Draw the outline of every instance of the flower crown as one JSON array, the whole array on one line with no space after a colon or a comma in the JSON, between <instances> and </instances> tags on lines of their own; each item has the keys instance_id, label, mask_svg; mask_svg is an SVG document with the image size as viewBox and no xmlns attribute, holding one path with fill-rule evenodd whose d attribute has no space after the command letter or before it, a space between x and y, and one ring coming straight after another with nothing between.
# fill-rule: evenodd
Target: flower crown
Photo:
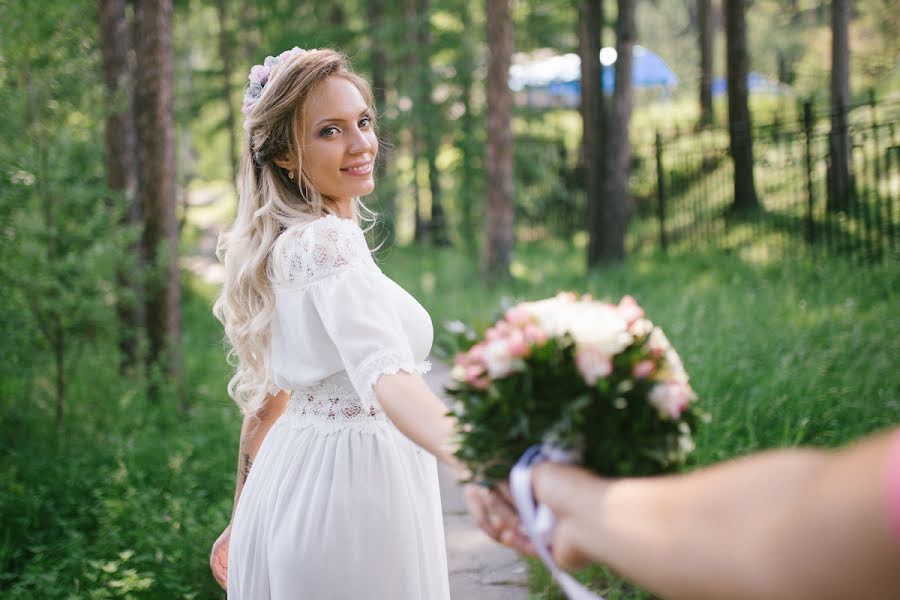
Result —
<instances>
[{"instance_id":1,"label":"flower crown","mask_svg":"<svg viewBox=\"0 0 900 600\"><path fill-rule=\"evenodd\" d=\"M261 95L264 87L268 80L271 72L274 67L292 56L298 56L304 54L309 51L295 46L291 49L283 52L275 57L271 56L267 56L263 64L253 66L248 77L250 82L246 90L242 107L242 111L245 116L249 114L255 104Z\"/></svg>"}]
</instances>

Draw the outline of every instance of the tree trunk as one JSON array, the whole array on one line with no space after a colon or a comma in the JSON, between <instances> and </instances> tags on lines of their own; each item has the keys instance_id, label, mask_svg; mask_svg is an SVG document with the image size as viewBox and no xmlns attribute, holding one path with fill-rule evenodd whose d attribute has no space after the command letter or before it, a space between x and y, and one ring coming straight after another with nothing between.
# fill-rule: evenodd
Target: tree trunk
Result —
<instances>
[{"instance_id":1,"label":"tree trunk","mask_svg":"<svg viewBox=\"0 0 900 600\"><path fill-rule=\"evenodd\" d=\"M699 92L700 114L700 126L708 126L714 124L714 116L712 100L712 78L714 34L713 18L711 0L697 0L698 30L698 39L700 54L700 87Z\"/></svg>"},{"instance_id":2,"label":"tree trunk","mask_svg":"<svg viewBox=\"0 0 900 600\"><path fill-rule=\"evenodd\" d=\"M850 63L849 36L848 32L850 16L851 0L832 0L831 6L832 44L831 89L831 130L829 140L829 154L830 158L828 206L829 211L843 211L849 208L851 192L850 155L850 142L848 130L848 109L850 102L849 69Z\"/></svg>"},{"instance_id":3,"label":"tree trunk","mask_svg":"<svg viewBox=\"0 0 900 600\"><path fill-rule=\"evenodd\" d=\"M580 0L579 35L579 51L581 62L581 111L583 126L581 168L584 178L587 213L587 226L589 237L587 256L588 265L595 264L600 256L601 241L604 235L602 217L601 195L603 190L604 164L603 156L607 125L606 104L602 86L602 74L599 53L602 46L603 10L603 0Z\"/></svg>"},{"instance_id":4,"label":"tree trunk","mask_svg":"<svg viewBox=\"0 0 900 600\"><path fill-rule=\"evenodd\" d=\"M145 225L143 239L144 251L153 272L147 291L147 320L149 343L148 366L159 366L162 374L175 381L183 410L186 399L180 388L182 368L180 349L181 326L180 317L180 291L176 208L173 96L173 80L171 30L172 22L172 0L161 0L157 2L138 2L136 14L136 55L137 59L135 111L136 115L139 165L139 192L145 216ZM150 398L159 402L159 387L151 375Z\"/></svg>"},{"instance_id":5,"label":"tree trunk","mask_svg":"<svg viewBox=\"0 0 900 600\"><path fill-rule=\"evenodd\" d=\"M136 142L133 85L129 60L131 53L131 31L126 15L125 0L98 0L98 13L103 76L109 102L105 122L105 135L107 184L111 192L127 204L121 219L122 225L131 226L140 224L142 216L141 206L136 197L137 185ZM133 268L126 265L117 269L117 284L120 291L116 304L120 332L119 343L121 354L120 370L124 372L137 363L140 333L144 325L144 307L139 300L142 296L142 288ZM130 249L136 266L143 266L140 243L136 242Z\"/></svg>"},{"instance_id":6,"label":"tree trunk","mask_svg":"<svg viewBox=\"0 0 900 600\"><path fill-rule=\"evenodd\" d=\"M508 274L514 238L513 174L513 142L511 126L512 104L512 95L508 85L508 77L513 45L512 23L509 10L508 0L487 0L486 17L488 54L487 97L486 191L485 248L483 259L483 272L490 282L497 278L505 278Z\"/></svg>"},{"instance_id":7,"label":"tree trunk","mask_svg":"<svg viewBox=\"0 0 900 600\"><path fill-rule=\"evenodd\" d=\"M752 126L748 103L748 88L747 81L749 65L745 11L748 0L724 0L726 28L728 104L730 150L734 165L734 201L732 207L733 211L742 211L758 207L759 203L756 193L753 173L754 165L752 142Z\"/></svg>"},{"instance_id":8,"label":"tree trunk","mask_svg":"<svg viewBox=\"0 0 900 600\"><path fill-rule=\"evenodd\" d=\"M477 250L474 217L475 174L473 165L475 148L475 121L473 111L472 95L474 80L475 60L473 43L469 35L463 34L461 42L458 76L463 113L461 117L460 139L459 143L462 159L462 175L460 201L461 225L461 234L467 249L473 256ZM471 32L472 20L468 7L464 7L461 16L464 32Z\"/></svg>"},{"instance_id":9,"label":"tree trunk","mask_svg":"<svg viewBox=\"0 0 900 600\"><path fill-rule=\"evenodd\" d=\"M633 60L633 50L636 39L635 12L637 0L618 0L618 13L616 27L616 41L617 59L615 65L615 87L613 95L606 149L604 156L604 172L601 215L602 233L595 261L589 265L622 261L625 256L625 238L630 207L629 189L628 185L630 172L631 150L629 135L633 98L632 72Z\"/></svg>"},{"instance_id":10,"label":"tree trunk","mask_svg":"<svg viewBox=\"0 0 900 600\"><path fill-rule=\"evenodd\" d=\"M232 177L232 184L236 186L238 167L237 144L236 134L237 120L235 105L232 95L231 77L233 70L233 56L234 40L228 25L229 18L227 0L216 0L216 8L219 25L219 53L222 63L222 74L223 98L226 103L226 126L228 138L228 154Z\"/></svg>"},{"instance_id":11,"label":"tree trunk","mask_svg":"<svg viewBox=\"0 0 900 600\"><path fill-rule=\"evenodd\" d=\"M385 39L386 33L384 25L385 9L385 0L370 0L367 6L371 35L371 47L372 59L371 76L372 88L377 114L382 114L386 107L386 99L387 55ZM383 154L376 162L375 178L381 190L379 195L386 242L391 245L395 238L395 209L394 190L385 188L388 184L386 167L387 161ZM390 147L390 140L386 138L385 127L379 130L380 152Z\"/></svg>"},{"instance_id":12,"label":"tree trunk","mask_svg":"<svg viewBox=\"0 0 900 600\"><path fill-rule=\"evenodd\" d=\"M426 109L421 103L421 65L418 49L419 38L417 33L420 26L419 21L418 6L416 0L404 0L405 20L407 27L406 33L407 51L406 61L407 65L406 91L413 104L410 109L409 123L410 149L412 153L413 178L412 183L412 188L414 199L414 241L418 243L424 240L427 232L427 226L425 221L421 204L421 196L419 187L418 156L421 147L420 138L420 132L424 120L422 115Z\"/></svg>"},{"instance_id":13,"label":"tree trunk","mask_svg":"<svg viewBox=\"0 0 900 600\"><path fill-rule=\"evenodd\" d=\"M419 99L420 113L423 117L424 136L431 202L431 212L429 226L430 239L438 246L449 246L449 240L446 223L446 216L443 208L439 172L436 165L436 161L439 144L439 116L438 107L432 104L432 91L433 85L431 67L431 39L429 19L430 12L428 0L417 0L419 21L417 31L417 45L422 63L420 74L420 94Z\"/></svg>"}]
</instances>

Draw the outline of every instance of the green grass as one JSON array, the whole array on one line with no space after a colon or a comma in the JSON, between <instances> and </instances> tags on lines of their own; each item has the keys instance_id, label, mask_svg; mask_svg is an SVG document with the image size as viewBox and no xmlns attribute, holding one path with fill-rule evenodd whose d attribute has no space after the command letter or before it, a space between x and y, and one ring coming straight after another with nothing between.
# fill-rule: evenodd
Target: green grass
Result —
<instances>
[{"instance_id":1,"label":"green grass","mask_svg":"<svg viewBox=\"0 0 900 600\"><path fill-rule=\"evenodd\" d=\"M691 468L766 448L796 445L837 446L877 429L900 423L900 380L895 365L900 352L900 318L897 313L900 270L896 262L867 270L839 260L761 264L733 255L697 255L674 258L652 255L633 258L624 265L588 275L580 262L583 253L548 244L519 247L516 259L520 276L491 290L479 284L476 265L450 253L396 250L383 267L426 305L438 330L446 319L460 318L485 324L504 300L541 298L565 288L617 301L625 293L633 295L656 323L662 326L682 356L704 408L712 415L712 422L698 432ZM600 567L583 572L580 578L611 600L648 597L645 593ZM530 571L532 598L563 598L539 564L532 561Z\"/></svg>"},{"instance_id":2,"label":"green grass","mask_svg":"<svg viewBox=\"0 0 900 600\"><path fill-rule=\"evenodd\" d=\"M633 294L679 349L712 423L698 433L695 464L705 464L761 448L802 443L833 446L900 420L900 379L896 374L896 357L900 355L900 325L896 312L900 268L893 264L862 270L835 260L761 266L732 256L637 256L622 266L586 274L582 238L570 243L548 241L518 246L511 281L490 288L479 281L477 263L454 251L391 247L380 253L383 269L416 296L430 311L438 331L443 320L458 318L487 325L502 302L548 296L563 288L586 292L616 300L624 293ZM240 417L224 390L228 374L220 341L221 333L209 310L216 289L188 279L184 299L184 353L192 410L188 417L179 416L174 399L150 406L138 382L118 375L113 342L101 339L85 349L70 382L68 411L62 431L54 431L50 363L44 351L24 345L16 349L40 376L33 380L5 381L0 416L0 513L4 514L0 542L0 594L5 598L222 598L207 568L209 547L230 515ZM585 573L612 598L640 597L633 587L598 570ZM533 569L534 597L546 597L546 575Z\"/></svg>"}]
</instances>

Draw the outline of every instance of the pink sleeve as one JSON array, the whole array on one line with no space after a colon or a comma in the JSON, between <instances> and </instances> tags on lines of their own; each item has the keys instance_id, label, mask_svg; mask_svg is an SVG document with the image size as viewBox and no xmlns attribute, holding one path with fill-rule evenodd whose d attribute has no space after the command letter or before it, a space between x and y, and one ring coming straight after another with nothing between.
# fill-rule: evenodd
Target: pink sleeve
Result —
<instances>
[{"instance_id":1,"label":"pink sleeve","mask_svg":"<svg viewBox=\"0 0 900 600\"><path fill-rule=\"evenodd\" d=\"M889 519L892 529L898 540L900 540L900 429L894 434L894 438L891 444L887 461L887 506Z\"/></svg>"}]
</instances>

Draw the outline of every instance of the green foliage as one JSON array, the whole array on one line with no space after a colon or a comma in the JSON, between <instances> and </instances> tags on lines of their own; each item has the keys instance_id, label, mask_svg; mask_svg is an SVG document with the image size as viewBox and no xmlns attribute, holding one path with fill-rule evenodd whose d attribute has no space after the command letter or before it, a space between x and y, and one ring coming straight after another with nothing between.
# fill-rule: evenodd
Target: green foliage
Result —
<instances>
[{"instance_id":1,"label":"green foliage","mask_svg":"<svg viewBox=\"0 0 900 600\"><path fill-rule=\"evenodd\" d=\"M495 319L486 309L520 300L544 297L559 289L589 292L599 298L614 299L626 293L632 294L676 346L711 422L696 435L691 465L704 465L764 449L802 444L832 447L847 443L865 434L900 422L900 382L893 359L900 354L900 319L896 314L900 276L897 262L864 269L838 259L808 261L798 257L772 264L749 262L736 255L694 254L674 258L655 254L633 257L626 264L594 273L585 272L579 251L559 242L518 245L513 278L508 284L488 288L480 285L477 265L449 252L412 253L397 248L383 268L423 303L438 326L448 319L463 319L484 328ZM612 599L648 597L603 568L584 572L581 578ZM550 588L546 573L534 568L532 590L537 593ZM549 592L537 597L562 598Z\"/></svg>"},{"instance_id":2,"label":"green foliage","mask_svg":"<svg viewBox=\"0 0 900 600\"><path fill-rule=\"evenodd\" d=\"M194 412L187 419L178 415L174 398L159 406L149 405L142 382L123 378L117 373L115 345L111 339L88 350L72 381L71 410L61 430L52 428L52 409L39 402L25 403L4 395L1 407L0 514L4 514L0 546L0 591L4 598L213 598L223 596L208 571L208 550L229 519L233 484L233 455L240 423L236 409L224 393L228 373L220 343L221 331L210 312L211 291L188 288L185 295L185 351ZM37 373L49 367L40 353L22 357L35 362Z\"/></svg>"}]
</instances>

